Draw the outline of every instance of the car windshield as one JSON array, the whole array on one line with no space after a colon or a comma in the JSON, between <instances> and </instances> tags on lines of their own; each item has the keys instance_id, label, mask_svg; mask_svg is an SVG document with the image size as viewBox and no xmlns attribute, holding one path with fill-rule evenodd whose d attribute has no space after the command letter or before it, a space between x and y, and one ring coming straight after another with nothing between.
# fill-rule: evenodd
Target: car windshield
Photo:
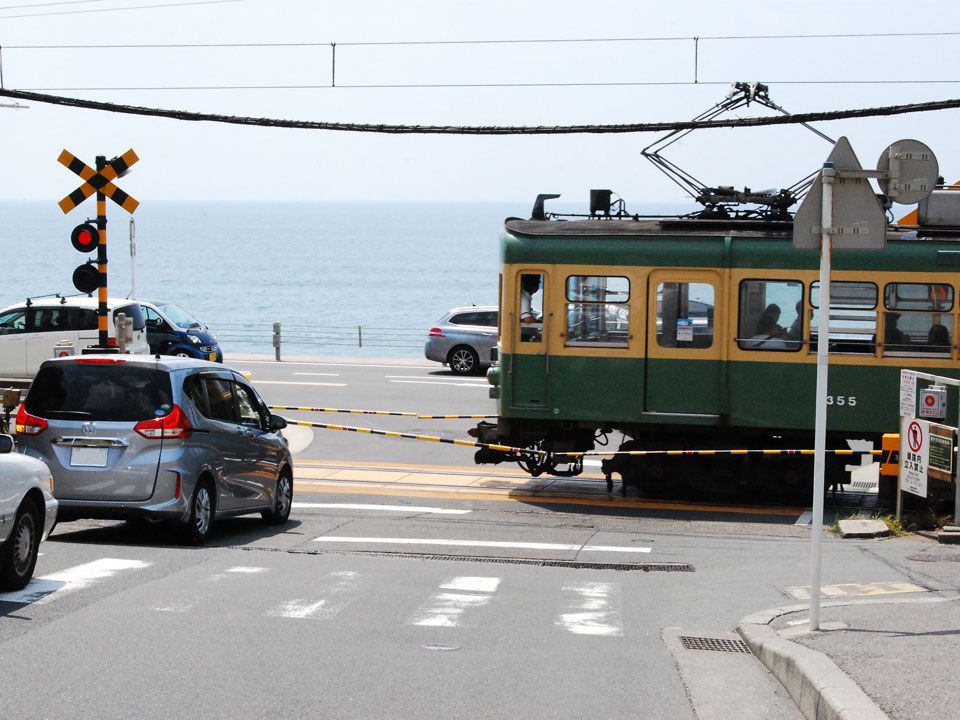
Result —
<instances>
[{"instance_id":1,"label":"car windshield","mask_svg":"<svg viewBox=\"0 0 960 720\"><path fill-rule=\"evenodd\" d=\"M201 323L189 313L174 303L161 303L156 306L172 321L180 328L187 329L201 327Z\"/></svg>"},{"instance_id":2,"label":"car windshield","mask_svg":"<svg viewBox=\"0 0 960 720\"><path fill-rule=\"evenodd\" d=\"M80 361L46 366L40 370L31 387L25 403L26 411L41 418L133 422L165 415L172 409L172 395L169 375L160 369L130 365L122 362L90 363Z\"/></svg>"}]
</instances>

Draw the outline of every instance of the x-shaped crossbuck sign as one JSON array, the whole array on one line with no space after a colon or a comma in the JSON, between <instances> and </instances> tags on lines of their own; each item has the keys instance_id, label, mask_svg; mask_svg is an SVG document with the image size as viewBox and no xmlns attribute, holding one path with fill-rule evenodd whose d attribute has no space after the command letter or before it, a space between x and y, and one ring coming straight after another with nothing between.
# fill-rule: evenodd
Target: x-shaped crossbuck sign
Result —
<instances>
[{"instance_id":1,"label":"x-shaped crossbuck sign","mask_svg":"<svg viewBox=\"0 0 960 720\"><path fill-rule=\"evenodd\" d=\"M97 172L64 149L58 158L59 162L83 179L84 183L58 203L63 213L67 213L96 192L101 192L132 214L139 207L139 202L113 184L113 180L122 175L139 159L132 148L123 154L109 161L101 171Z\"/></svg>"}]
</instances>

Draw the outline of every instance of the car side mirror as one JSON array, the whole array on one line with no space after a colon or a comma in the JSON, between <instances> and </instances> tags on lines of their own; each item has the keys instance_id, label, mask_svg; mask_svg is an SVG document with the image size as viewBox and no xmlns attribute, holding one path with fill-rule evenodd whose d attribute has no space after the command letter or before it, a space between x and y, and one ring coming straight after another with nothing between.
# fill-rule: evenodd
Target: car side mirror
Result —
<instances>
[{"instance_id":1,"label":"car side mirror","mask_svg":"<svg viewBox=\"0 0 960 720\"><path fill-rule=\"evenodd\" d=\"M282 417L277 415L271 414L269 418L269 427L270 431L277 431L287 427L287 423L286 419Z\"/></svg>"},{"instance_id":2,"label":"car side mirror","mask_svg":"<svg viewBox=\"0 0 960 720\"><path fill-rule=\"evenodd\" d=\"M14 451L14 437L8 434L0 434L0 454L8 454Z\"/></svg>"}]
</instances>

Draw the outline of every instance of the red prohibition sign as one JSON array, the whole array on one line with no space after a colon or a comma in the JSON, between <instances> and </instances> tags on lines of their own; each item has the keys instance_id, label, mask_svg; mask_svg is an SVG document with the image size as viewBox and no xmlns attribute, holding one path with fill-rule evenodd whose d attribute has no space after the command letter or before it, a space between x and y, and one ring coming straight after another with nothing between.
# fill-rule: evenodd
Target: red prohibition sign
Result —
<instances>
[{"instance_id":1,"label":"red prohibition sign","mask_svg":"<svg viewBox=\"0 0 960 720\"><path fill-rule=\"evenodd\" d=\"M932 395L926 395L924 398L924 402L927 407L933 407L936 401L935 397Z\"/></svg>"},{"instance_id":2,"label":"red prohibition sign","mask_svg":"<svg viewBox=\"0 0 960 720\"><path fill-rule=\"evenodd\" d=\"M916 421L912 421L908 427L908 442L910 449L914 452L919 452L923 441L923 432L921 426Z\"/></svg>"}]
</instances>

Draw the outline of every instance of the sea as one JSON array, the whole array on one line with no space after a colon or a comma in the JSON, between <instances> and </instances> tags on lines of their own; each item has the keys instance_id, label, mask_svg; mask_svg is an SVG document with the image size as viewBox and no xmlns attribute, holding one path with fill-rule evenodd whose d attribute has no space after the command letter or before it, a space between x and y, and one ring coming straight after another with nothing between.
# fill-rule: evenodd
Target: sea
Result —
<instances>
[{"instance_id":1,"label":"sea","mask_svg":"<svg viewBox=\"0 0 960 720\"><path fill-rule=\"evenodd\" d=\"M282 356L335 356L421 359L428 330L451 307L497 303L500 235L505 217L528 217L533 203L251 203L159 202L141 204L133 217L108 201L109 296L176 302L213 330L225 352L273 354L273 324L280 323ZM40 295L76 294L71 281L73 269L91 257L74 250L69 240L72 228L96 211L93 199L64 216L54 202L0 202L0 236L5 242L0 308ZM638 211L645 214L678 208L651 206Z\"/></svg>"}]
</instances>

